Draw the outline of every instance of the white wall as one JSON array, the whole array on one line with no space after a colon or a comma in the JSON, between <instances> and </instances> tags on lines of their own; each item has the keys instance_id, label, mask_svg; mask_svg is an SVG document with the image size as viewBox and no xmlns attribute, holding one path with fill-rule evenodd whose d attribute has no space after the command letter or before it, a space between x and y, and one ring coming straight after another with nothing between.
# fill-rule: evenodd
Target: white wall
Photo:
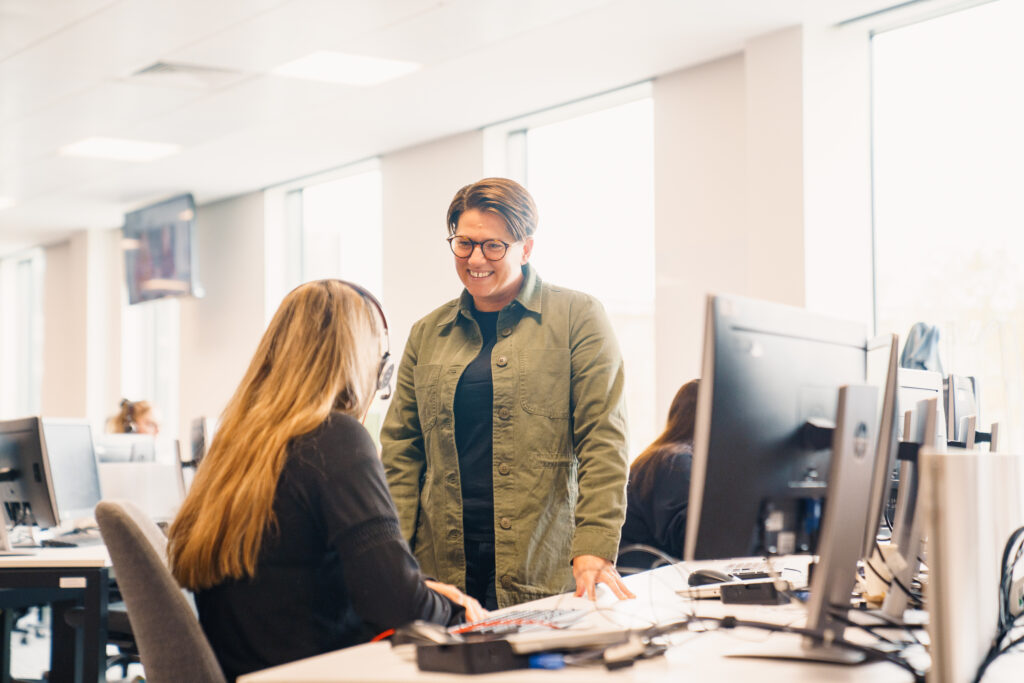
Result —
<instances>
[{"instance_id":1,"label":"white wall","mask_svg":"<svg viewBox=\"0 0 1024 683\"><path fill-rule=\"evenodd\" d=\"M392 353L397 359L401 357L409 329L414 322L461 292L462 286L454 270L451 253L444 240L447 236L446 217L449 204L458 189L483 177L483 135L481 131L472 131L385 155L381 161L383 196L384 286L382 302L388 312Z\"/></svg>"},{"instance_id":2,"label":"white wall","mask_svg":"<svg viewBox=\"0 0 1024 683\"><path fill-rule=\"evenodd\" d=\"M749 239L746 252L749 294L757 298L803 307L805 299L804 265L803 80L802 28L795 27L756 38L748 42L745 50L747 171L748 199L746 215Z\"/></svg>"},{"instance_id":3,"label":"white wall","mask_svg":"<svg viewBox=\"0 0 1024 683\"><path fill-rule=\"evenodd\" d=\"M707 292L747 294L748 221L746 217L745 66L743 55L737 55L659 78L654 82L655 187L656 349L656 415L667 415L669 403L681 384L700 375L705 299Z\"/></svg>"},{"instance_id":4,"label":"white wall","mask_svg":"<svg viewBox=\"0 0 1024 683\"><path fill-rule=\"evenodd\" d=\"M43 304L44 328L43 365L40 409L43 415L82 418L87 417L87 346L84 342L88 319L87 292L87 254L88 233L82 231L68 240L46 247Z\"/></svg>"},{"instance_id":5,"label":"white wall","mask_svg":"<svg viewBox=\"0 0 1024 683\"><path fill-rule=\"evenodd\" d=\"M870 45L861 26L841 28L830 26L803 29L803 62L804 91L803 120L806 304L808 309L847 319L862 321L873 331L873 273L870 102L871 98Z\"/></svg>"},{"instance_id":6,"label":"white wall","mask_svg":"<svg viewBox=\"0 0 1024 683\"><path fill-rule=\"evenodd\" d=\"M196 234L199 247L200 279L207 293L203 299L183 298L181 304L180 436L187 438L190 419L200 416L218 417L242 377L265 327L264 312L264 203L262 193L258 192L197 208Z\"/></svg>"}]
</instances>

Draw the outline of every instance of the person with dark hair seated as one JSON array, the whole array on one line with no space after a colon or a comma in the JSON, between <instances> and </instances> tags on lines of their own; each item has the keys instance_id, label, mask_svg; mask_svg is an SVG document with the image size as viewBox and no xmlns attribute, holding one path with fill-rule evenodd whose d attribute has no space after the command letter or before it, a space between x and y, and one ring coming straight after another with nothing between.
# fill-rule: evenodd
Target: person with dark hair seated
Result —
<instances>
[{"instance_id":1,"label":"person with dark hair seated","mask_svg":"<svg viewBox=\"0 0 1024 683\"><path fill-rule=\"evenodd\" d=\"M686 528L697 399L699 380L691 380L679 389L672 402L666 427L660 436L644 450L631 465L627 489L627 509L621 537L618 566L638 570L650 568L658 559L648 552L637 550L620 552L629 545L640 544L652 546L674 558L680 558L683 551Z\"/></svg>"}]
</instances>

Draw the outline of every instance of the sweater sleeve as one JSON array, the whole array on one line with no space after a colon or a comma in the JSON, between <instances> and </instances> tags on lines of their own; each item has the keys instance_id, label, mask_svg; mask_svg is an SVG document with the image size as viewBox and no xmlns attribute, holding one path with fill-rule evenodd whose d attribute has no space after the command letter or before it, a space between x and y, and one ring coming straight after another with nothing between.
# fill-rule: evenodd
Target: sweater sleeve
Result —
<instances>
[{"instance_id":1,"label":"sweater sleeve","mask_svg":"<svg viewBox=\"0 0 1024 683\"><path fill-rule=\"evenodd\" d=\"M398 520L375 446L366 430L354 418L334 414L329 427L318 440L325 476L318 477L320 511L323 516L328 546L336 551L341 560L344 579L355 611L370 626L380 631L418 619L444 624L458 621L463 611L447 599L426 587L418 565L400 531Z\"/></svg>"}]
</instances>

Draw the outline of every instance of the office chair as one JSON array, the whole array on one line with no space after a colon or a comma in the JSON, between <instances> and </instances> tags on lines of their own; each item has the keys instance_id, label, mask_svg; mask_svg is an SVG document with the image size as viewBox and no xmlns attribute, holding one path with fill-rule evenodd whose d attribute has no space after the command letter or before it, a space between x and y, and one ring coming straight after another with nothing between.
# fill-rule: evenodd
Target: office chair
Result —
<instances>
[{"instance_id":1,"label":"office chair","mask_svg":"<svg viewBox=\"0 0 1024 683\"><path fill-rule=\"evenodd\" d=\"M103 501L96 506L95 516L116 572L121 592L125 600L145 674L148 683L187 681L195 683L227 683L223 673L192 609L166 564L166 541L157 526L132 504L124 501Z\"/></svg>"},{"instance_id":2,"label":"office chair","mask_svg":"<svg viewBox=\"0 0 1024 683\"><path fill-rule=\"evenodd\" d=\"M116 646L119 652L115 655L108 655L107 668L120 667L123 679L128 676L128 666L141 661L140 655L127 610L116 584L111 581L111 602L108 607L108 643ZM132 514L138 515L140 529L164 565L167 566L166 547L166 537L160 529L146 518L143 513L133 506ZM80 608L74 608L65 613L65 623L74 628L81 628L83 624L84 610Z\"/></svg>"}]
</instances>

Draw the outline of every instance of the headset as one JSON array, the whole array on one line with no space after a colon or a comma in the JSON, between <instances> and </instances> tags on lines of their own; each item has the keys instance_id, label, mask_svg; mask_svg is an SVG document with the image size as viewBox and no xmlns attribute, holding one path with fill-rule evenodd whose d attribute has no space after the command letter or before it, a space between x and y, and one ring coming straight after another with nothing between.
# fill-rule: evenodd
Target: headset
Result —
<instances>
[{"instance_id":1,"label":"headset","mask_svg":"<svg viewBox=\"0 0 1024 683\"><path fill-rule=\"evenodd\" d=\"M387 320L382 306L378 299L370 292L361 286L345 280L338 279L338 281L352 289L375 307L379 314L382 322L384 334L384 350L378 370L376 389L380 393L380 397L385 400L391 397L394 387L394 381L395 363L390 353L389 332Z\"/></svg>"}]
</instances>

